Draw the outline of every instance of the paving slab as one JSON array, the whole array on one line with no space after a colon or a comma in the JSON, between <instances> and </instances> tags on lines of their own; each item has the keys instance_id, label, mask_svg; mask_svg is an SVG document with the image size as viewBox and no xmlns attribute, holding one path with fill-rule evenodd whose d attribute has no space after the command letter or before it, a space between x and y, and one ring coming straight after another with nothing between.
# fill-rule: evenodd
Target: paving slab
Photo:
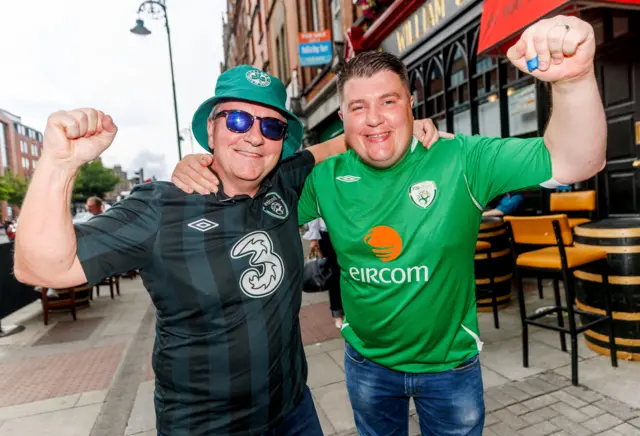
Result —
<instances>
[{"instance_id":1,"label":"paving slab","mask_svg":"<svg viewBox=\"0 0 640 436\"><path fill-rule=\"evenodd\" d=\"M333 339L324 342L309 344L304 346L304 350L307 357L322 353L328 352L336 350L344 350L344 339L341 337Z\"/></svg>"},{"instance_id":2,"label":"paving slab","mask_svg":"<svg viewBox=\"0 0 640 436\"><path fill-rule=\"evenodd\" d=\"M64 396L22 404L0 408L0 420L6 420L23 417L72 408L76 406L82 394L73 394L75 395Z\"/></svg>"},{"instance_id":3,"label":"paving slab","mask_svg":"<svg viewBox=\"0 0 640 436\"><path fill-rule=\"evenodd\" d=\"M612 367L608 356L600 356L595 358L585 360L580 362L578 367L580 384L600 393L629 405L635 408L640 408L640 362L630 362L618 360L618 368ZM571 367L563 367L554 370L559 374L569 378L571 371Z\"/></svg>"},{"instance_id":4,"label":"paving slab","mask_svg":"<svg viewBox=\"0 0 640 436\"><path fill-rule=\"evenodd\" d=\"M84 406L86 405L104 403L106 396L108 392L107 390L97 390L93 391L85 392L81 394L76 407Z\"/></svg>"},{"instance_id":5,"label":"paving slab","mask_svg":"<svg viewBox=\"0 0 640 436\"><path fill-rule=\"evenodd\" d=\"M154 381L148 381L140 384L127 426L124 434L127 436L147 431L150 431L156 428L156 420L154 404Z\"/></svg>"},{"instance_id":6,"label":"paving slab","mask_svg":"<svg viewBox=\"0 0 640 436\"><path fill-rule=\"evenodd\" d=\"M329 352L327 353L342 370L343 372L345 371L344 364L344 350L342 347L341 349L337 349Z\"/></svg>"},{"instance_id":7,"label":"paving slab","mask_svg":"<svg viewBox=\"0 0 640 436\"><path fill-rule=\"evenodd\" d=\"M25 436L29 435L46 436L86 436L90 433L91 429L100 410L101 405L97 404L87 406L68 409L8 420L4 422L0 428L0 436Z\"/></svg>"},{"instance_id":8,"label":"paving slab","mask_svg":"<svg viewBox=\"0 0 640 436\"><path fill-rule=\"evenodd\" d=\"M318 404L330 421L336 432L352 432L355 427L355 423L346 388L345 382L340 382L325 386L312 390L312 393Z\"/></svg>"},{"instance_id":9,"label":"paving slab","mask_svg":"<svg viewBox=\"0 0 640 436\"><path fill-rule=\"evenodd\" d=\"M483 365L503 376L515 380L520 379L552 369L559 368L570 363L570 355L540 342L532 340L529 341L529 368L524 368L522 362L522 357L521 338L516 338L497 343L485 344L483 351Z\"/></svg>"},{"instance_id":10,"label":"paving slab","mask_svg":"<svg viewBox=\"0 0 640 436\"><path fill-rule=\"evenodd\" d=\"M483 385L484 389L490 388L491 387L504 385L510 381L508 378L504 377L486 366L482 366L481 370L482 374Z\"/></svg>"},{"instance_id":11,"label":"paving slab","mask_svg":"<svg viewBox=\"0 0 640 436\"><path fill-rule=\"evenodd\" d=\"M312 389L328 385L345 380L345 373L327 353L324 353L307 357L308 369L309 367L307 384Z\"/></svg>"},{"instance_id":12,"label":"paving slab","mask_svg":"<svg viewBox=\"0 0 640 436\"><path fill-rule=\"evenodd\" d=\"M322 431L324 435L333 435L337 432L326 415L323 409L320 407L315 398L313 400L319 420L321 425Z\"/></svg>"}]
</instances>

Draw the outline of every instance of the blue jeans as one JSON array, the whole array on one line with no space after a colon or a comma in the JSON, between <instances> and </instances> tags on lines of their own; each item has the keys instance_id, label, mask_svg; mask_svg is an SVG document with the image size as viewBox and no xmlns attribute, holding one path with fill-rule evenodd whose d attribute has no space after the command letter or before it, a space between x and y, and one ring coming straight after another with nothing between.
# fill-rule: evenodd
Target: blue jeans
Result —
<instances>
[{"instance_id":1,"label":"blue jeans","mask_svg":"<svg viewBox=\"0 0 640 436\"><path fill-rule=\"evenodd\" d=\"M305 391L303 399L293 411L287 415L277 427L264 434L264 436L323 436L323 432L319 420L309 387L305 387Z\"/></svg>"},{"instance_id":2,"label":"blue jeans","mask_svg":"<svg viewBox=\"0 0 640 436\"><path fill-rule=\"evenodd\" d=\"M402 436L408 434L409 400L413 397L419 419L422 436L434 435L441 436L482 436L485 415L482 378L479 356L475 356L454 369L437 373L428 373L416 374L394 371L376 364L363 357L347 343L345 343L345 360L346 384L357 428L361 436Z\"/></svg>"},{"instance_id":3,"label":"blue jeans","mask_svg":"<svg viewBox=\"0 0 640 436\"><path fill-rule=\"evenodd\" d=\"M323 432L319 420L309 387L305 387L304 395L302 400L293 411L288 414L279 425L263 434L263 436L323 436ZM158 431L158 436L162 435Z\"/></svg>"}]
</instances>

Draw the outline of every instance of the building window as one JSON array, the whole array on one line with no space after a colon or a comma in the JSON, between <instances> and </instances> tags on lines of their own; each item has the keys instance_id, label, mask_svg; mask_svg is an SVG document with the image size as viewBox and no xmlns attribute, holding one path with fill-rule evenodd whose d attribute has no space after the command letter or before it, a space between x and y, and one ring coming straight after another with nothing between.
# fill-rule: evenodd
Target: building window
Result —
<instances>
[{"instance_id":1,"label":"building window","mask_svg":"<svg viewBox=\"0 0 640 436\"><path fill-rule=\"evenodd\" d=\"M516 136L527 137L536 136L538 131L537 94L534 78L520 71L509 62L505 60L507 72L507 79L506 88L508 113L509 131L509 136Z\"/></svg>"},{"instance_id":2,"label":"building window","mask_svg":"<svg viewBox=\"0 0 640 436\"><path fill-rule=\"evenodd\" d=\"M25 169L29 169L30 165L29 164L29 159L24 157L22 157L22 168Z\"/></svg>"},{"instance_id":3,"label":"building window","mask_svg":"<svg viewBox=\"0 0 640 436\"><path fill-rule=\"evenodd\" d=\"M411 87L413 99L413 107L414 117L417 119L421 119L425 117L424 85L422 78L421 70L417 69L419 70L414 71L412 78L410 80Z\"/></svg>"},{"instance_id":4,"label":"building window","mask_svg":"<svg viewBox=\"0 0 640 436\"><path fill-rule=\"evenodd\" d=\"M288 57L286 39L285 32L285 28L283 25L280 29L278 36L276 36L276 47L278 71L278 75L282 81L286 85L289 81L289 76Z\"/></svg>"},{"instance_id":5,"label":"building window","mask_svg":"<svg viewBox=\"0 0 640 436\"><path fill-rule=\"evenodd\" d=\"M471 117L468 80L468 70L467 59L459 43L455 43L450 49L454 51L450 59L450 64L449 68L450 74L450 82L448 90L449 98L451 105L453 124L453 132L468 135L472 135Z\"/></svg>"},{"instance_id":6,"label":"building window","mask_svg":"<svg viewBox=\"0 0 640 436\"><path fill-rule=\"evenodd\" d=\"M31 147L31 154L36 157L38 156L38 148L36 144L32 144Z\"/></svg>"},{"instance_id":7,"label":"building window","mask_svg":"<svg viewBox=\"0 0 640 436\"><path fill-rule=\"evenodd\" d=\"M490 57L484 57L477 60L475 68L476 72L473 77L477 93L475 100L478 106L478 114L479 134L483 136L494 137L501 137L500 103L498 92L499 87L498 80L498 64Z\"/></svg>"},{"instance_id":8,"label":"building window","mask_svg":"<svg viewBox=\"0 0 640 436\"><path fill-rule=\"evenodd\" d=\"M8 161L8 143L6 137L6 124L0 122L0 152L2 156L2 165L5 170L9 168Z\"/></svg>"},{"instance_id":9,"label":"building window","mask_svg":"<svg viewBox=\"0 0 640 436\"><path fill-rule=\"evenodd\" d=\"M342 22L341 5L341 0L331 0L332 21L332 25L333 41L343 41L343 26Z\"/></svg>"},{"instance_id":10,"label":"building window","mask_svg":"<svg viewBox=\"0 0 640 436\"><path fill-rule=\"evenodd\" d=\"M38 162L34 160L33 162L32 160L32 165L33 169L36 169L37 163Z\"/></svg>"},{"instance_id":11,"label":"building window","mask_svg":"<svg viewBox=\"0 0 640 436\"><path fill-rule=\"evenodd\" d=\"M441 60L438 58L433 58L429 65L427 76L427 85L426 116L432 119L439 130L448 131L446 119L444 89L444 79L442 71Z\"/></svg>"}]
</instances>

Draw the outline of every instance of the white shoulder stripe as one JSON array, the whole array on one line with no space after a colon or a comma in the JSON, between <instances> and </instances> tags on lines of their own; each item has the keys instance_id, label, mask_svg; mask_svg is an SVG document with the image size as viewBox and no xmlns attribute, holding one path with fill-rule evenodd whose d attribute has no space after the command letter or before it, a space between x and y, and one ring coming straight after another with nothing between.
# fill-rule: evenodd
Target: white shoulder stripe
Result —
<instances>
[{"instance_id":1,"label":"white shoulder stripe","mask_svg":"<svg viewBox=\"0 0 640 436\"><path fill-rule=\"evenodd\" d=\"M483 211L484 209L475 198L472 194L470 189L467 177L465 174L464 178L469 195L473 202L480 211Z\"/></svg>"},{"instance_id":2,"label":"white shoulder stripe","mask_svg":"<svg viewBox=\"0 0 640 436\"><path fill-rule=\"evenodd\" d=\"M484 343L480 340L479 336L462 324L461 323L462 328L475 340L478 351L482 351Z\"/></svg>"}]
</instances>

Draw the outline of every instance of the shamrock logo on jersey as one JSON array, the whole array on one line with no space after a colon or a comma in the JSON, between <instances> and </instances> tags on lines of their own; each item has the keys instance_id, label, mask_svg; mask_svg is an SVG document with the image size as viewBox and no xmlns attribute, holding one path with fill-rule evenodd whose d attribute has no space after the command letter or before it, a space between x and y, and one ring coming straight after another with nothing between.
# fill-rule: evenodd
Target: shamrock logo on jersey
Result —
<instances>
[{"instance_id":1,"label":"shamrock logo on jersey","mask_svg":"<svg viewBox=\"0 0 640 436\"><path fill-rule=\"evenodd\" d=\"M433 202L435 198L437 189L434 181L424 181L419 183L415 184L410 187L409 192L410 197L415 204L420 207L425 209L430 206Z\"/></svg>"}]
</instances>

